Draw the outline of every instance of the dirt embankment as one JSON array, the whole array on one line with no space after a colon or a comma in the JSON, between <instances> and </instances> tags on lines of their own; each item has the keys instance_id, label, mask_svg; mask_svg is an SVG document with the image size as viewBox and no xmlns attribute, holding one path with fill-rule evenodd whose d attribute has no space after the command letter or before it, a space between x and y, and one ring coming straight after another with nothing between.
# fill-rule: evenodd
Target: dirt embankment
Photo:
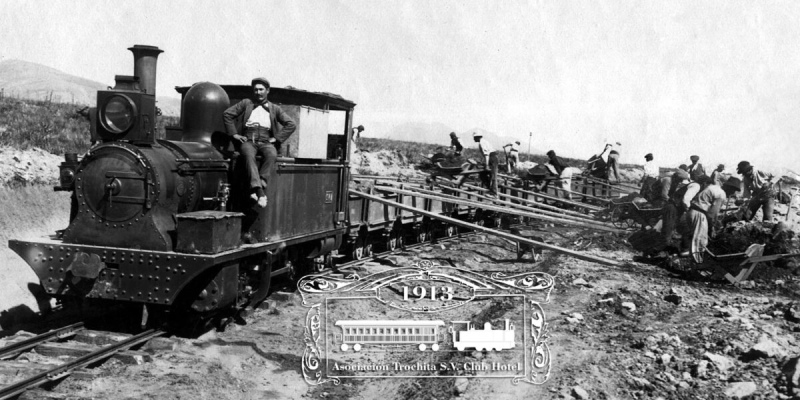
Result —
<instances>
[{"instance_id":1,"label":"dirt embankment","mask_svg":"<svg viewBox=\"0 0 800 400\"><path fill-rule=\"evenodd\" d=\"M39 148L35 148L28 150L20 150L6 146L0 146L0 186L15 187L33 185L54 185L58 183L59 175L59 166L64 160L64 158L53 154Z\"/></svg>"}]
</instances>

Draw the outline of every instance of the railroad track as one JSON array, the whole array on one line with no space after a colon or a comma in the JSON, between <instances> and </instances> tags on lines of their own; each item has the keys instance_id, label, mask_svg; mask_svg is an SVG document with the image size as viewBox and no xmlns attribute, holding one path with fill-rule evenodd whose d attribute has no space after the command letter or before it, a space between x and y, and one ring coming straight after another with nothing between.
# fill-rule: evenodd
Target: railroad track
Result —
<instances>
[{"instance_id":1,"label":"railroad track","mask_svg":"<svg viewBox=\"0 0 800 400\"><path fill-rule=\"evenodd\" d=\"M0 389L0 400L15 398L26 391L47 383L56 382L83 368L93 365L117 355L123 354L134 347L143 344L152 339L165 334L166 332L153 329L128 337L101 331L91 331L86 329L81 321L79 322L10 344L0 349L0 369L15 371L15 376L26 370L32 372L23 379L2 383ZM58 343L51 343L82 334L86 338L94 338L94 343L82 346L63 344L64 355L71 355L71 359L62 364L54 366L31 362L23 364L13 359L35 349L39 349L38 353L43 355L56 350ZM3 363L11 364L4 368Z\"/></svg>"}]
</instances>

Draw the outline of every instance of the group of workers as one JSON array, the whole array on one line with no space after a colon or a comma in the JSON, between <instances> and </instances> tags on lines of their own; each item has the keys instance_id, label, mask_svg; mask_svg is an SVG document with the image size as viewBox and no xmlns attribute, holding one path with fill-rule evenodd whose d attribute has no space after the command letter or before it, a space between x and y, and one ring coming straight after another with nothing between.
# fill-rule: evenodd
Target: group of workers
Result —
<instances>
[{"instance_id":1,"label":"group of workers","mask_svg":"<svg viewBox=\"0 0 800 400\"><path fill-rule=\"evenodd\" d=\"M676 172L666 176L660 176L658 166L654 163L652 154L647 154L640 195L656 208L662 207L661 233L666 243L671 243L676 230L681 234L680 248L681 254L685 256L698 254L706 248L709 239L721 226L718 217L722 206L728 198L741 197L736 204L744 204L744 199L750 199L741 217L749 222L761 208L764 221L771 221L774 207L772 177L758 170L747 161L739 162L736 172L743 178L730 177L726 179L723 173L725 166L721 164L708 176L697 155L691 156L691 165L681 164Z\"/></svg>"},{"instance_id":2,"label":"group of workers","mask_svg":"<svg viewBox=\"0 0 800 400\"><path fill-rule=\"evenodd\" d=\"M645 198L654 208L662 208L661 232L666 242L671 244L675 231L681 234L680 249L682 255L696 254L704 250L718 225L717 218L724 202L742 192L737 204L743 204L745 199L750 199L741 217L746 220L751 220L758 210L762 210L764 221L771 221L774 203L771 176L759 171L747 161L738 163L736 172L741 175L741 179L734 177L727 178L723 173L725 166L721 164L708 175L697 154L690 157L691 163L680 165L678 171L663 178L651 152L645 156L644 173L641 180L640 196ZM592 190L592 196L605 195L609 189L608 184L620 183L618 142L606 144L602 151L592 156L588 161L585 175L596 179L585 179L582 194L587 195ZM543 166L539 179L542 183L538 190L545 190L551 180L565 197L571 199L571 169L551 150L546 153L549 159ZM481 179L492 195L497 193L498 151L479 133L474 133L473 137L487 167ZM519 161L519 141L503 146L512 150L506 154L508 171L514 171ZM463 150L456 133L451 132L451 149L459 156Z\"/></svg>"}]
</instances>

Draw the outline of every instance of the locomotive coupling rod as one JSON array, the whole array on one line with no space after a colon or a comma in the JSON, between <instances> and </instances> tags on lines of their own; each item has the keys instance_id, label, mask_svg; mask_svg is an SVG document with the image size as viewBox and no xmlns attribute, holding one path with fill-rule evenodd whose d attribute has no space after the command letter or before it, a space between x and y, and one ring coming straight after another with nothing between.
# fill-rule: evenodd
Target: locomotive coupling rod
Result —
<instances>
[{"instance_id":1,"label":"locomotive coupling rod","mask_svg":"<svg viewBox=\"0 0 800 400\"><path fill-rule=\"evenodd\" d=\"M110 345L44 372L38 374L26 379L0 389L0 400L8 399L18 395L29 389L50 381L56 380L68 375L74 370L89 365L107 358L119 352L126 350L131 347L145 342L151 339L165 334L165 332L151 329L125 340Z\"/></svg>"},{"instance_id":2,"label":"locomotive coupling rod","mask_svg":"<svg viewBox=\"0 0 800 400\"><path fill-rule=\"evenodd\" d=\"M4 347L0 350L0 359L4 359L9 358L28 350L38 345L53 339L58 339L74 335L79 331L83 329L83 321L41 334L36 336Z\"/></svg>"},{"instance_id":3,"label":"locomotive coupling rod","mask_svg":"<svg viewBox=\"0 0 800 400\"><path fill-rule=\"evenodd\" d=\"M358 191L350 190L351 194L356 195L369 200L388 205L404 210L419 214L433 219L438 220L462 227L482 232L507 239L517 242L539 247L561 253L579 259L606 265L620 267L622 264L616 261L575 251L537 241L481 226L427 211L419 209L376 196L371 195Z\"/></svg>"},{"instance_id":4,"label":"locomotive coupling rod","mask_svg":"<svg viewBox=\"0 0 800 400\"><path fill-rule=\"evenodd\" d=\"M597 222L585 220L581 221L577 220L551 216L538 213L521 211L522 210L510 210L505 207L493 205L488 202L479 202L433 195L429 195L421 193L386 187L376 186L375 190L382 190L400 194L413 196L440 201L447 203L469 206L497 212L519 216L524 216L536 219L558 223L568 224L581 227L617 233L625 232L618 229ZM495 200L486 198L490 201L497 201Z\"/></svg>"}]
</instances>

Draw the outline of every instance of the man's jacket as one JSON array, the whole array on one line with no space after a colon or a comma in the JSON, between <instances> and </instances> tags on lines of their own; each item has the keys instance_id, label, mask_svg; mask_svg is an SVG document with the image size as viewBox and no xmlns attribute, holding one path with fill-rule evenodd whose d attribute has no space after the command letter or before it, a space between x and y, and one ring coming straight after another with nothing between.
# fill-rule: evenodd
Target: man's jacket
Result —
<instances>
[{"instance_id":1,"label":"man's jacket","mask_svg":"<svg viewBox=\"0 0 800 400\"><path fill-rule=\"evenodd\" d=\"M231 137L236 134L245 135L245 124L252 113L255 106L254 102L249 98L241 101L227 109L223 114L223 118L227 134ZM266 102L270 116L271 130L274 137L277 141L278 145L288 139L296 129L296 124L290 116L278 106L270 102Z\"/></svg>"}]
</instances>

